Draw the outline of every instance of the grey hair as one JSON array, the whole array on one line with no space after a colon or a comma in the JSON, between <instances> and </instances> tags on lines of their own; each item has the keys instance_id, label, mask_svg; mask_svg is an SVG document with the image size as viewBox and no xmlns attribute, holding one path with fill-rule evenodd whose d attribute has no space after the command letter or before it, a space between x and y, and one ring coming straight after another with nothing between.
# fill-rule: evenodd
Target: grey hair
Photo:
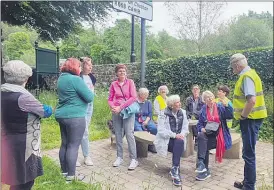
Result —
<instances>
[{"instance_id":1,"label":"grey hair","mask_svg":"<svg viewBox=\"0 0 274 190\"><path fill-rule=\"evenodd\" d=\"M240 66L246 66L248 65L246 57L242 54L241 53L237 53L233 55L232 55L230 59L230 64L236 64Z\"/></svg>"},{"instance_id":2,"label":"grey hair","mask_svg":"<svg viewBox=\"0 0 274 190\"><path fill-rule=\"evenodd\" d=\"M149 90L146 88L140 88L138 91L138 95L142 95L143 94L148 96L149 94Z\"/></svg>"},{"instance_id":3,"label":"grey hair","mask_svg":"<svg viewBox=\"0 0 274 190\"><path fill-rule=\"evenodd\" d=\"M24 61L18 60L13 60L9 61L3 66L4 76L5 81L8 83L14 84L21 85L27 81L30 76L32 76L32 68L28 65L23 62Z\"/></svg>"},{"instance_id":4,"label":"grey hair","mask_svg":"<svg viewBox=\"0 0 274 190\"><path fill-rule=\"evenodd\" d=\"M166 100L167 106L171 108L172 106L173 108L174 103L178 101L180 101L180 96L178 95L172 95L166 98L168 99Z\"/></svg>"},{"instance_id":5,"label":"grey hair","mask_svg":"<svg viewBox=\"0 0 274 190\"><path fill-rule=\"evenodd\" d=\"M205 99L208 97L212 97L214 100L215 96L211 91L207 90L203 92L202 95L202 101L205 102Z\"/></svg>"},{"instance_id":6,"label":"grey hair","mask_svg":"<svg viewBox=\"0 0 274 190\"><path fill-rule=\"evenodd\" d=\"M169 92L168 87L165 85L163 85L158 88L158 93L160 93L161 89L162 89L166 90L166 94L170 93Z\"/></svg>"}]
</instances>

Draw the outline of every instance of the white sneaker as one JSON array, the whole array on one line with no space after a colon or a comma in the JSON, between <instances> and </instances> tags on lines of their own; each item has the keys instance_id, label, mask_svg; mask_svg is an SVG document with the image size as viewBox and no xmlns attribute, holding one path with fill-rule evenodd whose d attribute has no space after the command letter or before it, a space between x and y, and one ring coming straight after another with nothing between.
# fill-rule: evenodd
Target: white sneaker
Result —
<instances>
[{"instance_id":1,"label":"white sneaker","mask_svg":"<svg viewBox=\"0 0 274 190\"><path fill-rule=\"evenodd\" d=\"M88 156L89 157L85 157L84 160L84 164L88 166L93 166L93 163L90 157Z\"/></svg>"},{"instance_id":2,"label":"white sneaker","mask_svg":"<svg viewBox=\"0 0 274 190\"><path fill-rule=\"evenodd\" d=\"M116 160L113 164L113 167L117 167L121 165L123 161L123 159L119 157L118 156Z\"/></svg>"},{"instance_id":3,"label":"white sneaker","mask_svg":"<svg viewBox=\"0 0 274 190\"><path fill-rule=\"evenodd\" d=\"M85 175L81 174L77 174L74 176L66 176L66 182L71 182L72 180L81 181L85 178Z\"/></svg>"},{"instance_id":4,"label":"white sneaker","mask_svg":"<svg viewBox=\"0 0 274 190\"><path fill-rule=\"evenodd\" d=\"M138 161L134 159L132 159L130 164L128 168L128 170L134 170L138 165Z\"/></svg>"},{"instance_id":5,"label":"white sneaker","mask_svg":"<svg viewBox=\"0 0 274 190\"><path fill-rule=\"evenodd\" d=\"M80 167L81 165L81 164L77 159L76 166L76 167Z\"/></svg>"}]
</instances>

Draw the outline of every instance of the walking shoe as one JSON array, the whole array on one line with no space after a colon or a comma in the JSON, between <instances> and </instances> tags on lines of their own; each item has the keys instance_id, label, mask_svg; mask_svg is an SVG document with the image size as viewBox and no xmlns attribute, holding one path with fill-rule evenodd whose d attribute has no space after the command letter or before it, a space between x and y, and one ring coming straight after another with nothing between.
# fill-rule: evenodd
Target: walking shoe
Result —
<instances>
[{"instance_id":1,"label":"walking shoe","mask_svg":"<svg viewBox=\"0 0 274 190\"><path fill-rule=\"evenodd\" d=\"M182 184L181 179L177 179L175 178L172 180L174 185L177 186L182 186Z\"/></svg>"},{"instance_id":2,"label":"walking shoe","mask_svg":"<svg viewBox=\"0 0 274 190\"><path fill-rule=\"evenodd\" d=\"M81 164L77 159L76 166L76 167L80 167L81 165Z\"/></svg>"},{"instance_id":3,"label":"walking shoe","mask_svg":"<svg viewBox=\"0 0 274 190\"><path fill-rule=\"evenodd\" d=\"M206 171L202 173L200 173L196 176L196 180L201 181L203 181L210 177L211 177L210 171Z\"/></svg>"},{"instance_id":4,"label":"walking shoe","mask_svg":"<svg viewBox=\"0 0 274 190\"><path fill-rule=\"evenodd\" d=\"M84 164L88 166L93 166L93 163L90 157L88 156L89 157L85 157L84 160Z\"/></svg>"},{"instance_id":5,"label":"walking shoe","mask_svg":"<svg viewBox=\"0 0 274 190\"><path fill-rule=\"evenodd\" d=\"M138 165L138 161L134 159L132 159L130 164L128 168L128 170L134 170Z\"/></svg>"},{"instance_id":6,"label":"walking shoe","mask_svg":"<svg viewBox=\"0 0 274 190\"><path fill-rule=\"evenodd\" d=\"M65 177L69 174L67 172L65 173L61 173L63 177Z\"/></svg>"},{"instance_id":7,"label":"walking shoe","mask_svg":"<svg viewBox=\"0 0 274 190\"><path fill-rule=\"evenodd\" d=\"M198 163L197 167L195 171L197 173L202 173L208 170L206 169L204 164L202 160L199 160Z\"/></svg>"},{"instance_id":8,"label":"walking shoe","mask_svg":"<svg viewBox=\"0 0 274 190\"><path fill-rule=\"evenodd\" d=\"M148 145L148 151L152 152L153 153L157 153L155 146L156 145Z\"/></svg>"},{"instance_id":9,"label":"walking shoe","mask_svg":"<svg viewBox=\"0 0 274 190\"><path fill-rule=\"evenodd\" d=\"M123 159L119 157L118 156L116 160L113 164L113 167L117 167L121 165L123 161Z\"/></svg>"},{"instance_id":10,"label":"walking shoe","mask_svg":"<svg viewBox=\"0 0 274 190\"><path fill-rule=\"evenodd\" d=\"M78 175L70 176L66 176L66 182L71 182L73 180L82 181L85 177L85 176L81 174L76 174Z\"/></svg>"},{"instance_id":11,"label":"walking shoe","mask_svg":"<svg viewBox=\"0 0 274 190\"><path fill-rule=\"evenodd\" d=\"M239 189L243 189L244 185L244 181L235 181L234 183L234 187Z\"/></svg>"},{"instance_id":12,"label":"walking shoe","mask_svg":"<svg viewBox=\"0 0 274 190\"><path fill-rule=\"evenodd\" d=\"M180 179L179 174L179 167L175 166L174 165L171 169L170 174L172 179L176 179L174 178L179 179Z\"/></svg>"}]
</instances>

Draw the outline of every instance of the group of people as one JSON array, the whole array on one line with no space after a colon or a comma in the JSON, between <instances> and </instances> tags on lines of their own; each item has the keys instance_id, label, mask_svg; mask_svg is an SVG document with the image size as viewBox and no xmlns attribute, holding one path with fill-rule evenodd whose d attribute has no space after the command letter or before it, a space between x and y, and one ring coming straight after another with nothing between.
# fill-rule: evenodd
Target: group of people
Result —
<instances>
[{"instance_id":1,"label":"group of people","mask_svg":"<svg viewBox=\"0 0 274 190\"><path fill-rule=\"evenodd\" d=\"M232 103L227 97L230 91L228 87L224 85L218 87L216 99L213 93L207 90L200 95L200 88L197 84L192 86L192 95L186 99L185 109L182 109L180 95L174 95L166 96L169 92L167 86L159 86L158 95L152 104L148 99L149 93L148 88L141 88L137 91L133 80L127 77L127 69L125 65L119 63L114 70L118 79L111 83L109 90L108 104L112 113L112 121L116 138L117 157L112 167L119 167L123 161L123 137L126 136L130 159L128 170L134 170L138 165L134 131L146 131L156 136L154 144L147 148L152 152L166 157L168 151L172 153L172 164L170 172L174 186L182 186L182 178L180 173L181 159L183 153L186 148L186 138L189 133L189 119L198 120L198 124L192 128L197 148L196 180L204 180L210 177L209 162L209 150L216 149L216 159L221 163L224 152L232 147L230 132L233 117L240 122L243 144L243 158L245 162L244 173L244 181L235 181L234 186L240 189L254 190L256 178L255 147L260 127L267 114L263 95L262 82L256 72L248 66L246 57L241 54L234 54L230 59L230 65L234 73L240 76L236 83ZM41 103L30 93L25 89L25 85L32 72L31 68L23 62L16 60L7 62L3 67L6 84L1 85L1 167L2 183L9 184L11 190L31 189L34 183L35 178L43 174L40 146L41 141L40 132L40 118L50 117L53 112L60 127L61 141L59 156L61 171L67 182L77 179L81 180L85 177L76 173L76 167L81 165L78 159L78 150L81 144L85 164L89 166L93 165L89 151L88 131L93 111L94 89L96 78L91 74L92 68L92 60L86 57L82 59L68 58L61 67L61 74L57 81L58 104L54 109Z\"/></svg>"}]
</instances>

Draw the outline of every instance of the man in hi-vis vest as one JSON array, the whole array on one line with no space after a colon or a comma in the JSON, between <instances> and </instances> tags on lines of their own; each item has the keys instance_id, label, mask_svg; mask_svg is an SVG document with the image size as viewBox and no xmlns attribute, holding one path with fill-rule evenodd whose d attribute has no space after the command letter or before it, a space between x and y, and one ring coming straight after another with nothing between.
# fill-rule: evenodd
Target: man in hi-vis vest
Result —
<instances>
[{"instance_id":1,"label":"man in hi-vis vest","mask_svg":"<svg viewBox=\"0 0 274 190\"><path fill-rule=\"evenodd\" d=\"M250 190L254 190L255 186L256 178L256 162L255 147L258 136L259 130L263 122L263 118L267 118L267 112L265 104L261 80L255 70L250 68L248 65L246 57L242 54L238 53L233 55L230 59L230 65L233 69L233 73L239 75L239 78L235 85L234 93L233 98L234 114L234 118L240 121L240 127L242 136L243 148L242 153L242 157L245 161L244 172L244 180L241 182L235 181L234 186L240 189Z\"/></svg>"}]
</instances>

